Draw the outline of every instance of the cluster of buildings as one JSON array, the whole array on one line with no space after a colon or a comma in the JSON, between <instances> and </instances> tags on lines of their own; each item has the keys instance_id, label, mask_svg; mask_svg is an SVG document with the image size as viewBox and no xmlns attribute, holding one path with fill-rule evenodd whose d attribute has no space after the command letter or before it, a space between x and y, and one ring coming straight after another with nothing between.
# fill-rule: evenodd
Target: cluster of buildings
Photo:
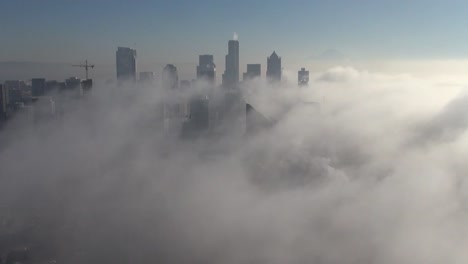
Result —
<instances>
[{"instance_id":1,"label":"cluster of buildings","mask_svg":"<svg viewBox=\"0 0 468 264\"><path fill-rule=\"evenodd\" d=\"M228 52L225 58L225 70L222 76L222 85L213 90L216 85L216 65L214 61L214 56L209 54L199 55L199 60L196 69L196 80L179 80L177 68L174 64L167 64L163 70L160 82L164 97L161 116L164 129L169 134L174 134L174 130L180 131L184 134L197 134L201 132L231 130L233 126L243 127L243 131L251 131L255 129L244 127L253 123L246 121L249 113L255 112L255 116L262 116L251 105L247 105L240 93L240 74L239 59L240 55L239 48L239 40L228 40ZM141 72L137 80L137 54L135 49L124 47L118 47L116 54L116 68L118 84L126 86L136 84L144 86L155 82L154 72ZM281 57L274 51L267 59L266 79L272 83L279 83L282 79L282 64ZM247 64L247 72L243 73L243 81L247 81L261 77L261 64ZM307 87L309 80L309 72L303 67L298 73L298 85ZM226 124L230 124L230 128L226 128Z\"/></svg>"},{"instance_id":2,"label":"cluster of buildings","mask_svg":"<svg viewBox=\"0 0 468 264\"><path fill-rule=\"evenodd\" d=\"M140 72L139 79L137 79L137 53L135 49L124 47L118 47L116 54L116 64L117 80L128 82L143 82L154 81L154 72ZM234 88L238 85L240 80L239 59L239 40L230 40L228 43L228 53L225 57L225 70L222 76L222 86L226 88ZM199 55L199 63L196 69L197 80L203 79L215 85L216 81L216 68L213 55ZM281 57L274 51L267 59L267 65L266 76L269 81L274 82L279 82L282 78L282 64ZM243 73L243 81L261 77L261 64L247 64L247 72ZM302 68L298 73L298 84L302 86L308 85L309 79L309 72ZM174 65L169 64L165 67L171 67L170 71L176 74L177 70Z\"/></svg>"},{"instance_id":3,"label":"cluster of buildings","mask_svg":"<svg viewBox=\"0 0 468 264\"><path fill-rule=\"evenodd\" d=\"M177 67L172 64L167 64L162 71L160 82L162 101L160 109L161 126L167 134L197 135L201 133L222 133L240 127L242 131L251 130L244 127L253 122L247 122L248 114L255 112L256 117L261 115L251 105L247 105L240 91L241 83L261 77L262 69L261 64L247 64L247 71L243 73L241 82L239 56L239 40L228 40L228 52L225 58L225 70L222 76L222 82L221 86L216 86L216 66L213 55L205 54L199 56L195 80L179 80ZM61 94L72 95L77 98L82 97L90 91L93 84L91 79L82 80L74 76L62 82L40 78L35 78L27 82L19 80L6 81L0 85L0 128L2 122L14 115L19 109L28 109L32 114L34 120L41 120L45 117L57 115L66 101ZM140 72L137 77L137 53L135 49L124 47L118 47L116 53L116 67L117 87L146 87L150 89L155 87L155 72ZM266 79L272 83L279 83L282 79L282 60L274 51L267 59ZM309 80L309 72L302 68L298 73L298 85L307 87ZM95 67L87 64L82 67Z\"/></svg>"},{"instance_id":4,"label":"cluster of buildings","mask_svg":"<svg viewBox=\"0 0 468 264\"><path fill-rule=\"evenodd\" d=\"M47 80L44 78L34 78L28 81L18 80L7 80L0 84L0 129L7 120L11 118L20 111L29 113L29 115L34 122L39 122L45 119L56 117L59 113L60 103L71 97L78 98L82 97L92 89L93 83L91 79L83 80L76 77L71 77L61 82L54 80Z\"/></svg>"}]
</instances>

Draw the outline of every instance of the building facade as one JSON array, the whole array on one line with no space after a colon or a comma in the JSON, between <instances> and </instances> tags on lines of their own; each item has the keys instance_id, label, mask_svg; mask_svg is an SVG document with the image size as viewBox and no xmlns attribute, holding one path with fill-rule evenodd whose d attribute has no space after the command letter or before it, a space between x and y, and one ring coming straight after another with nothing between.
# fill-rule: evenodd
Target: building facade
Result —
<instances>
[{"instance_id":1,"label":"building facade","mask_svg":"<svg viewBox=\"0 0 468 264\"><path fill-rule=\"evenodd\" d=\"M300 69L302 70L298 71L298 82L299 86L307 86L309 82L309 71L306 71L305 67Z\"/></svg>"},{"instance_id":2,"label":"building facade","mask_svg":"<svg viewBox=\"0 0 468 264\"><path fill-rule=\"evenodd\" d=\"M44 96L46 91L46 79L42 78L35 78L31 80L31 94L33 97Z\"/></svg>"},{"instance_id":3,"label":"building facade","mask_svg":"<svg viewBox=\"0 0 468 264\"><path fill-rule=\"evenodd\" d=\"M216 82L216 66L214 62L214 58L213 55L200 55L199 58L199 64L197 67L197 79L200 80L204 80L214 85Z\"/></svg>"},{"instance_id":4,"label":"building facade","mask_svg":"<svg viewBox=\"0 0 468 264\"><path fill-rule=\"evenodd\" d=\"M171 64L167 64L164 68L162 74L162 83L163 89L168 90L173 90L179 88L179 80L177 68L173 65Z\"/></svg>"},{"instance_id":5,"label":"building facade","mask_svg":"<svg viewBox=\"0 0 468 264\"><path fill-rule=\"evenodd\" d=\"M155 80L155 76L154 72L140 72L139 75L139 82L146 83L148 83L153 84Z\"/></svg>"},{"instance_id":6,"label":"building facade","mask_svg":"<svg viewBox=\"0 0 468 264\"><path fill-rule=\"evenodd\" d=\"M281 63L282 65L281 58L276 54L275 50L271 55L271 56L267 58L267 71L266 76L267 74L267 79L274 82L278 82L281 81L282 75L282 68Z\"/></svg>"},{"instance_id":7,"label":"building facade","mask_svg":"<svg viewBox=\"0 0 468 264\"><path fill-rule=\"evenodd\" d=\"M247 64L247 72L243 74L243 80L246 81L261 77L261 64Z\"/></svg>"},{"instance_id":8,"label":"building facade","mask_svg":"<svg viewBox=\"0 0 468 264\"><path fill-rule=\"evenodd\" d=\"M0 122L6 118L7 114L7 108L8 100L7 96L8 94L6 86L0 84Z\"/></svg>"},{"instance_id":9,"label":"building facade","mask_svg":"<svg viewBox=\"0 0 468 264\"><path fill-rule=\"evenodd\" d=\"M136 81L136 74L137 70L136 65L136 50L130 48L122 47L118 47L116 54L116 67L117 79L120 81Z\"/></svg>"},{"instance_id":10,"label":"building facade","mask_svg":"<svg viewBox=\"0 0 468 264\"><path fill-rule=\"evenodd\" d=\"M230 40L228 43L228 54L226 55L225 62L225 71L223 75L223 85L226 87L232 87L237 85L239 81L239 41L237 40Z\"/></svg>"}]
</instances>

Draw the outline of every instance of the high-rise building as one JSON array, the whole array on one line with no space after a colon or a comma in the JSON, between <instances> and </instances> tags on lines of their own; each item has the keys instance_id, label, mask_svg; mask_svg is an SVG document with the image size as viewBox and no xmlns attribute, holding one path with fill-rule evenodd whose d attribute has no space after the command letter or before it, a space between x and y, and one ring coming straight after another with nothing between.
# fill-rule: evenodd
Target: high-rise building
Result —
<instances>
[{"instance_id":1,"label":"high-rise building","mask_svg":"<svg viewBox=\"0 0 468 264\"><path fill-rule=\"evenodd\" d=\"M8 80L4 82L4 85L8 88L6 89L17 90L24 90L26 86L25 82L20 80Z\"/></svg>"},{"instance_id":2,"label":"high-rise building","mask_svg":"<svg viewBox=\"0 0 468 264\"><path fill-rule=\"evenodd\" d=\"M271 81L281 81L282 73L281 58L277 55L275 51L274 51L271 56L267 58L267 74L266 72L267 78Z\"/></svg>"},{"instance_id":3,"label":"high-rise building","mask_svg":"<svg viewBox=\"0 0 468 264\"><path fill-rule=\"evenodd\" d=\"M87 93L92 90L93 84L93 80L91 79L87 79L82 81L81 82L81 87L83 94Z\"/></svg>"},{"instance_id":4,"label":"high-rise building","mask_svg":"<svg viewBox=\"0 0 468 264\"><path fill-rule=\"evenodd\" d=\"M80 79L76 77L71 77L65 80L66 86L67 89L72 90L79 89L81 86L81 79Z\"/></svg>"},{"instance_id":5,"label":"high-rise building","mask_svg":"<svg viewBox=\"0 0 468 264\"><path fill-rule=\"evenodd\" d=\"M44 96L46 91L46 79L42 78L36 78L31 80L31 92L33 97Z\"/></svg>"},{"instance_id":6,"label":"high-rise building","mask_svg":"<svg viewBox=\"0 0 468 264\"><path fill-rule=\"evenodd\" d=\"M246 106L246 133L249 134L254 134L270 128L274 126L274 122L267 118L253 107L253 106L247 103Z\"/></svg>"},{"instance_id":7,"label":"high-rise building","mask_svg":"<svg viewBox=\"0 0 468 264\"><path fill-rule=\"evenodd\" d=\"M162 84L164 89L169 90L177 89L179 86L179 81L177 68L173 65L171 64L167 64L164 68L162 74Z\"/></svg>"},{"instance_id":8,"label":"high-rise building","mask_svg":"<svg viewBox=\"0 0 468 264\"><path fill-rule=\"evenodd\" d=\"M298 84L301 86L307 86L309 82L309 71L306 71L305 68L301 68L300 72L299 70L298 73Z\"/></svg>"},{"instance_id":9,"label":"high-rise building","mask_svg":"<svg viewBox=\"0 0 468 264\"><path fill-rule=\"evenodd\" d=\"M116 54L116 61L117 79L120 81L136 81L136 50L130 48L122 47L118 47Z\"/></svg>"},{"instance_id":10,"label":"high-rise building","mask_svg":"<svg viewBox=\"0 0 468 264\"><path fill-rule=\"evenodd\" d=\"M180 133L183 121L185 117L183 104L184 104L179 95L179 81L177 69L173 64L167 64L163 69L161 81L162 81L162 87L164 91L163 104L163 125L165 133L170 136Z\"/></svg>"},{"instance_id":11,"label":"high-rise building","mask_svg":"<svg viewBox=\"0 0 468 264\"><path fill-rule=\"evenodd\" d=\"M197 67L197 79L200 80L204 80L214 85L216 81L216 66L214 62L214 58L213 55L200 55L199 58L199 64Z\"/></svg>"},{"instance_id":12,"label":"high-rise building","mask_svg":"<svg viewBox=\"0 0 468 264\"><path fill-rule=\"evenodd\" d=\"M239 41L237 40L230 40L228 43L228 54L226 55L225 64L225 71L223 75L223 85L226 87L232 87L238 84L239 80Z\"/></svg>"},{"instance_id":13,"label":"high-rise building","mask_svg":"<svg viewBox=\"0 0 468 264\"><path fill-rule=\"evenodd\" d=\"M33 120L35 124L38 124L44 121L48 121L52 120L55 116L56 112L56 106L53 97L47 96L40 96L34 98L33 113Z\"/></svg>"},{"instance_id":14,"label":"high-rise building","mask_svg":"<svg viewBox=\"0 0 468 264\"><path fill-rule=\"evenodd\" d=\"M154 72L140 72L139 75L138 86L142 88L154 88L155 82L155 76Z\"/></svg>"},{"instance_id":15,"label":"high-rise building","mask_svg":"<svg viewBox=\"0 0 468 264\"><path fill-rule=\"evenodd\" d=\"M60 83L58 81L54 80L49 80L47 81L46 82L46 93L50 93L58 91L60 87Z\"/></svg>"},{"instance_id":16,"label":"high-rise building","mask_svg":"<svg viewBox=\"0 0 468 264\"><path fill-rule=\"evenodd\" d=\"M183 91L188 91L192 86L192 82L188 80L181 80L180 83L180 89Z\"/></svg>"},{"instance_id":17,"label":"high-rise building","mask_svg":"<svg viewBox=\"0 0 468 264\"><path fill-rule=\"evenodd\" d=\"M8 93L7 95L9 103L11 106L16 107L16 105L22 103L24 98L24 94L26 90L26 84L24 81L18 80L9 80L4 82L4 86L5 88Z\"/></svg>"},{"instance_id":18,"label":"high-rise building","mask_svg":"<svg viewBox=\"0 0 468 264\"><path fill-rule=\"evenodd\" d=\"M261 75L261 64L247 64L247 72L243 74L243 80L245 81L260 77Z\"/></svg>"},{"instance_id":19,"label":"high-rise building","mask_svg":"<svg viewBox=\"0 0 468 264\"><path fill-rule=\"evenodd\" d=\"M8 97L7 87L4 85L0 84L0 122L4 119L6 118L7 112L7 106L8 100L7 95Z\"/></svg>"},{"instance_id":20,"label":"high-rise building","mask_svg":"<svg viewBox=\"0 0 468 264\"><path fill-rule=\"evenodd\" d=\"M207 130L209 127L209 100L207 96L205 95L194 96L191 100L190 103L190 118L191 128L198 131L203 130Z\"/></svg>"},{"instance_id":21,"label":"high-rise building","mask_svg":"<svg viewBox=\"0 0 468 264\"><path fill-rule=\"evenodd\" d=\"M140 72L139 75L139 82L147 84L153 84L155 79L155 75L154 72Z\"/></svg>"}]
</instances>

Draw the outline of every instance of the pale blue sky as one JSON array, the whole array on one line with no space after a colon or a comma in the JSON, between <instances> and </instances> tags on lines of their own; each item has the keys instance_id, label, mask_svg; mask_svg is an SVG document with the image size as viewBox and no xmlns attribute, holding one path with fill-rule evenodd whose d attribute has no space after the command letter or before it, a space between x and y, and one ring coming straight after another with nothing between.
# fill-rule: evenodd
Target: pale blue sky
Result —
<instances>
[{"instance_id":1,"label":"pale blue sky","mask_svg":"<svg viewBox=\"0 0 468 264\"><path fill-rule=\"evenodd\" d=\"M146 69L167 63L174 63L190 72L200 54L214 54L218 65L218 72L223 66L227 43L233 32L238 32L241 45L241 63L264 63L266 56L276 49L286 63L299 64L312 56L331 48L338 50L350 57L361 59L468 59L468 1L454 0L314 0L303 1L297 0L198 0L49 0L0 0L0 28L1 44L0 61L11 60L45 62L74 62L87 58L97 64L113 66L116 46L128 46L137 48L140 67Z\"/></svg>"}]
</instances>

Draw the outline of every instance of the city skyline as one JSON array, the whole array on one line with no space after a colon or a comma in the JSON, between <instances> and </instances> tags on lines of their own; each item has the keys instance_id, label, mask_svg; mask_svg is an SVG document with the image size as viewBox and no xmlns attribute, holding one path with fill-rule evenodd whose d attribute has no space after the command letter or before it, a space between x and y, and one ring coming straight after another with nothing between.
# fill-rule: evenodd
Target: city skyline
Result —
<instances>
[{"instance_id":1,"label":"city skyline","mask_svg":"<svg viewBox=\"0 0 468 264\"><path fill-rule=\"evenodd\" d=\"M358 2L340 1L294 1L288 4L282 1L271 1L267 7L258 2L236 1L200 1L196 3L189 1L177 1L169 3L157 1L140 1L137 5L126 1L113 2L105 1L56 1L50 0L38 2L29 0L17 1L5 0L0 5L0 17L5 26L0 30L6 37L3 42L0 62L16 62L45 64L46 67L35 66L45 70L49 67L61 69L62 73L50 70L64 79L76 70L53 65L76 64L88 59L97 65L91 74L102 79L110 78L114 63L113 50L120 46L133 48L143 55L139 59L139 70L161 72L164 65L170 63L178 66L182 79L193 79L196 73L192 70L197 64L197 56L201 54L213 54L219 75L224 72L225 41L236 31L242 44L242 55L240 59L240 72L246 72L246 64L261 63L266 70L265 57L275 49L284 59L284 69L294 72L303 67L316 71L329 67L328 60L334 60L339 64L351 64L368 68L378 63L379 69L405 72L420 71L420 65L413 65L420 60L431 60L444 61L448 60L465 61L468 57L468 47L463 44L468 37L464 32L463 23L467 18L462 14L468 4L457 0L442 3L434 0L424 1L362 1ZM406 68L393 67L395 60L405 62ZM287 21L281 16L286 13L295 15ZM176 9L181 3L188 8L182 10ZM433 71L444 70L446 66L442 65ZM241 19L234 16L236 12L242 14ZM31 70L33 76L39 74Z\"/></svg>"},{"instance_id":2,"label":"city skyline","mask_svg":"<svg viewBox=\"0 0 468 264\"><path fill-rule=\"evenodd\" d=\"M466 164L468 144L468 36L466 32L468 1L454 0L198 0L0 0L0 210L0 264L45 264L212 263L411 264L468 263L468 240L462 232L468 229L468 168Z\"/></svg>"}]
</instances>

